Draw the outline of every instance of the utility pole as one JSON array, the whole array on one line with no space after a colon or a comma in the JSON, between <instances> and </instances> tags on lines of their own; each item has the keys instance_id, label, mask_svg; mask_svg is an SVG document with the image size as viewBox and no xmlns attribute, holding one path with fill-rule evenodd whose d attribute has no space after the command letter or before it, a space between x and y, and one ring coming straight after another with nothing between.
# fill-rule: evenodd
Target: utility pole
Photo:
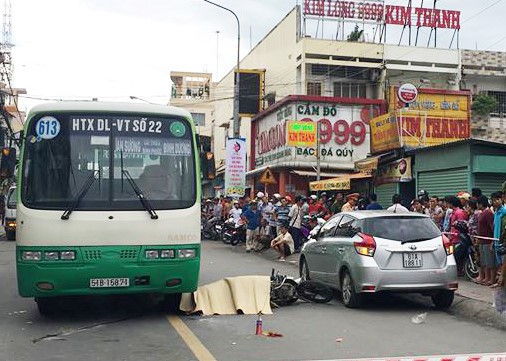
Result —
<instances>
[{"instance_id":1,"label":"utility pole","mask_svg":"<svg viewBox=\"0 0 506 361\"><path fill-rule=\"evenodd\" d=\"M239 110L239 97L240 93L239 86L239 80L240 58L240 23L238 18L236 14L231 10L225 7L208 0L203 0L206 2L213 5L225 10L231 13L235 18L237 22L237 57L235 73L234 95L233 110L233 130L234 138L240 138Z\"/></svg>"}]
</instances>

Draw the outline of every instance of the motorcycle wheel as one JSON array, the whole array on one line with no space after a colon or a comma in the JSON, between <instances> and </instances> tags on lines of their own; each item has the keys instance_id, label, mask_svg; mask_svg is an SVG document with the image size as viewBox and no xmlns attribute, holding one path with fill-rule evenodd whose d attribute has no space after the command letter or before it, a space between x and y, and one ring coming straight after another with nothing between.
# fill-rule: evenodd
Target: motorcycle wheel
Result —
<instances>
[{"instance_id":1,"label":"motorcycle wheel","mask_svg":"<svg viewBox=\"0 0 506 361\"><path fill-rule=\"evenodd\" d=\"M232 237L231 241L230 239L230 244L234 246L236 246L240 241L240 237L236 236L234 237Z\"/></svg>"},{"instance_id":2,"label":"motorcycle wheel","mask_svg":"<svg viewBox=\"0 0 506 361\"><path fill-rule=\"evenodd\" d=\"M231 240L229 236L225 236L227 235L224 233L221 238L222 242L225 244L230 244L230 242Z\"/></svg>"},{"instance_id":3,"label":"motorcycle wheel","mask_svg":"<svg viewBox=\"0 0 506 361\"><path fill-rule=\"evenodd\" d=\"M333 290L329 287L320 284L314 281L308 280L303 281L298 285L297 290L300 298L310 302L319 303L327 303L332 300L334 295Z\"/></svg>"},{"instance_id":4,"label":"motorcycle wheel","mask_svg":"<svg viewBox=\"0 0 506 361\"><path fill-rule=\"evenodd\" d=\"M472 257L468 256L466 259L466 261L464 266L464 270L467 277L471 280L472 280L477 277L479 273L479 269L474 260L470 259Z\"/></svg>"},{"instance_id":5,"label":"motorcycle wheel","mask_svg":"<svg viewBox=\"0 0 506 361\"><path fill-rule=\"evenodd\" d=\"M271 289L271 301L277 306L284 306L292 304L297 301L299 297L297 289L298 285L294 280L290 279L286 279L284 283L280 288L276 289ZM279 285L270 285L276 287Z\"/></svg>"}]
</instances>

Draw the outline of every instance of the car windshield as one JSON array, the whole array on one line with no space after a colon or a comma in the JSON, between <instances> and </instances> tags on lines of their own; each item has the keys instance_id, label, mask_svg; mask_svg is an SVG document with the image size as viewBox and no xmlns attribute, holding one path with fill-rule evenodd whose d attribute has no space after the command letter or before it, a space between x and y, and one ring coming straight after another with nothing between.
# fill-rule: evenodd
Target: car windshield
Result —
<instances>
[{"instance_id":1,"label":"car windshield","mask_svg":"<svg viewBox=\"0 0 506 361\"><path fill-rule=\"evenodd\" d=\"M16 208L17 204L17 188L14 188L9 191L7 202L7 207L10 208Z\"/></svg>"},{"instance_id":2,"label":"car windshield","mask_svg":"<svg viewBox=\"0 0 506 361\"><path fill-rule=\"evenodd\" d=\"M162 119L150 117L111 115L81 115L51 115L51 122L59 122L57 135L50 139L37 137L36 127L41 126L40 119L34 119L29 126L27 138L22 199L27 207L42 209L65 209L71 205L82 191L84 195L76 208L83 210L144 210L143 205L138 201L138 196L129 183L125 174L129 174L155 209L169 209L190 207L195 201L195 191L193 150L190 126L184 119ZM177 128L178 132L172 131Z\"/></svg>"},{"instance_id":3,"label":"car windshield","mask_svg":"<svg viewBox=\"0 0 506 361\"><path fill-rule=\"evenodd\" d=\"M441 236L441 232L430 218L426 217L415 217L411 216L407 217L389 216L385 217L376 217L363 220L363 224L362 231L375 237L388 239L402 242L419 241L436 238L436 237Z\"/></svg>"}]
</instances>

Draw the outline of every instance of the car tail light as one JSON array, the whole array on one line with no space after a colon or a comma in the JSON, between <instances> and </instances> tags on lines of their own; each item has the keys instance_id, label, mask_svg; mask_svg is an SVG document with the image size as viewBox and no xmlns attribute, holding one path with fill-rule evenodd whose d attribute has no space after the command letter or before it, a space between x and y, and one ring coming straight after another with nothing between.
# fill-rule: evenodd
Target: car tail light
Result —
<instances>
[{"instance_id":1,"label":"car tail light","mask_svg":"<svg viewBox=\"0 0 506 361\"><path fill-rule=\"evenodd\" d=\"M357 234L362 238L362 241L358 242L354 242L354 246L357 253L361 255L373 257L375 252L376 247L376 243L373 237L373 236L367 234L361 233Z\"/></svg>"},{"instance_id":2,"label":"car tail light","mask_svg":"<svg viewBox=\"0 0 506 361\"><path fill-rule=\"evenodd\" d=\"M454 253L454 247L453 243L449 240L447 236L443 234L442 237L442 241L447 255L450 255Z\"/></svg>"}]
</instances>

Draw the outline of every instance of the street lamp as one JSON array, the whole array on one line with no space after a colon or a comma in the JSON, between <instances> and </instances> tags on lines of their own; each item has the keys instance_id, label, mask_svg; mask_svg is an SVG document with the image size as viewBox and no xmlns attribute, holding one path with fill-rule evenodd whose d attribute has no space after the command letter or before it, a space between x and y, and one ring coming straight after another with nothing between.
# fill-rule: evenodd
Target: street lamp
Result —
<instances>
[{"instance_id":1,"label":"street lamp","mask_svg":"<svg viewBox=\"0 0 506 361\"><path fill-rule=\"evenodd\" d=\"M234 120L233 129L233 133L235 138L240 138L239 117L239 78L240 56L240 23L238 18L236 14L231 10L225 7L208 0L203 0L206 2L223 9L233 14L236 19L238 28L237 32L238 36L237 51L237 59L235 77L234 92L233 115L233 122Z\"/></svg>"},{"instance_id":2,"label":"street lamp","mask_svg":"<svg viewBox=\"0 0 506 361\"><path fill-rule=\"evenodd\" d=\"M160 104L154 103L144 99L140 98L136 96L130 95L129 98L133 100L139 100L146 103L154 105L162 105Z\"/></svg>"}]
</instances>

